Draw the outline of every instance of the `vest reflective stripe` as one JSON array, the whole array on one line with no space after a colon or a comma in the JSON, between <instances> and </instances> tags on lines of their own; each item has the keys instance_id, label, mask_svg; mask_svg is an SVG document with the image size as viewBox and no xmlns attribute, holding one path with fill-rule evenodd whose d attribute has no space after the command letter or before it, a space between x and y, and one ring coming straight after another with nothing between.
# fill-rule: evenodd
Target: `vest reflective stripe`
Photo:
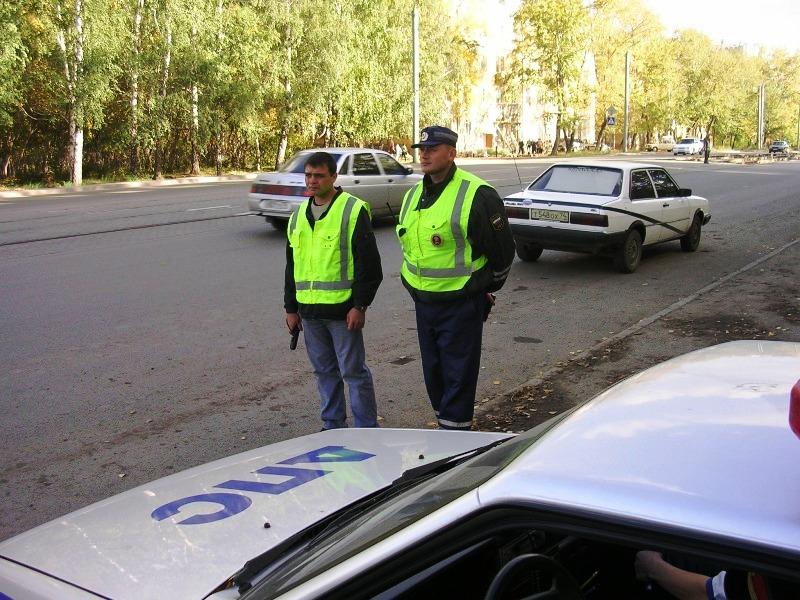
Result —
<instances>
[{"instance_id":1,"label":"vest reflective stripe","mask_svg":"<svg viewBox=\"0 0 800 600\"><path fill-rule=\"evenodd\" d=\"M317 221L313 230L305 216L310 199L305 201L295 210L290 218L287 234L295 255L295 282L298 302L305 304L330 304L343 302L350 298L354 281L352 273L354 268L352 261L351 240L358 214L357 210L367 204L355 197L343 192L336 200L323 221ZM326 220L330 218L338 221L338 229L335 242L338 249L338 261L335 267L336 273L329 269L334 266L329 264L327 272L319 272L307 263L325 251L320 234L326 232L330 235L331 227L335 224ZM301 238L311 241L311 247L305 247L300 242ZM313 272L314 278L308 278ZM328 249L328 256L333 251ZM314 236L315 230L319 236Z\"/></svg>"},{"instance_id":2,"label":"vest reflective stripe","mask_svg":"<svg viewBox=\"0 0 800 600\"><path fill-rule=\"evenodd\" d=\"M476 190L486 182L457 168L452 181L446 186L439 198L432 206L413 215L423 191L421 182L407 192L401 211L398 232L405 230L399 238L405 256L401 270L410 286L425 291L454 291L464 287L472 274L488 263L485 255L471 260L472 249L466 236L469 215ZM445 245L433 252L425 249L426 243L420 237L422 231L423 213L427 213L425 224L430 225L432 219L446 211L452 202L452 208L447 216L451 239L444 242L435 232L430 241L436 246ZM434 254L452 248L451 258L448 266L440 266L443 256ZM434 242L439 237L439 244Z\"/></svg>"}]
</instances>

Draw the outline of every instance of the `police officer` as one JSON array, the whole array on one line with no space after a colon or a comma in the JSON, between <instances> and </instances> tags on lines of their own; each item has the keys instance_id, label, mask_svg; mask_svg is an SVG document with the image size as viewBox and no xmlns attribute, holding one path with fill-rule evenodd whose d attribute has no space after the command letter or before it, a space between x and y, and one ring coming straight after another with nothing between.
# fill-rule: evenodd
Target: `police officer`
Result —
<instances>
[{"instance_id":1,"label":"police officer","mask_svg":"<svg viewBox=\"0 0 800 600\"><path fill-rule=\"evenodd\" d=\"M325 152L316 152L309 157L304 166L307 191L313 195L295 210L289 221L287 235L284 305L286 312L286 324L290 331L302 330L308 355L316 376L321 400L321 416L324 429L347 427L344 382L348 385L353 422L356 427L377 427L377 411L372 375L366 364L362 332L367 308L372 301L382 280L381 261L371 223L369 207L365 202L335 187L337 168L333 157Z\"/></svg>"},{"instance_id":2,"label":"police officer","mask_svg":"<svg viewBox=\"0 0 800 600\"><path fill-rule=\"evenodd\" d=\"M494 188L485 181L455 166L457 134L447 127L432 126L422 129L419 143L411 147L420 148L423 179L405 195L396 231L403 253L401 277L415 304L418 334L426 389L441 429L471 430L481 352L482 326L494 302L493 292L503 287L513 261L515 248L502 201Z\"/></svg>"}]
</instances>

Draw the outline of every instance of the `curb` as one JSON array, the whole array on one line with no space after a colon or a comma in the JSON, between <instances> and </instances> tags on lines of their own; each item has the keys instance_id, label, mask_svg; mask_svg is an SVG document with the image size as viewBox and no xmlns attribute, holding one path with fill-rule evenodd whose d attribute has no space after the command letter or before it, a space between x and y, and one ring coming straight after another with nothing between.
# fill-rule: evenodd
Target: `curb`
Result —
<instances>
[{"instance_id":1,"label":"curb","mask_svg":"<svg viewBox=\"0 0 800 600\"><path fill-rule=\"evenodd\" d=\"M146 180L77 186L27 190L23 189L0 191L0 198L8 198L31 197L51 195L56 195L73 192L81 192L133 188L147 188L189 184L250 181L258 175L254 172L241 175L215 176L192 176L172 178L167 178L159 180Z\"/></svg>"}]
</instances>

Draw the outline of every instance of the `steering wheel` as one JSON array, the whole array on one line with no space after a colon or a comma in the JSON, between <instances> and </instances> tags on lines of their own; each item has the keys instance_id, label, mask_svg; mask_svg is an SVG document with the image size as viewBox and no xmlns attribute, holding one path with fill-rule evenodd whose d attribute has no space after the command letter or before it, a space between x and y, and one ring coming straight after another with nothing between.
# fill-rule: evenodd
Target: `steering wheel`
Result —
<instances>
[{"instance_id":1,"label":"steering wheel","mask_svg":"<svg viewBox=\"0 0 800 600\"><path fill-rule=\"evenodd\" d=\"M549 572L552 577L551 587L547 590L530 595L518 600L545 600L549 599L566 600L584 600L579 584L569 572L555 559L549 556L541 554L525 554L514 558L505 565L494 578L485 596L485 600L498 600L508 591L507 589L514 580L512 575L523 569L539 569Z\"/></svg>"}]
</instances>

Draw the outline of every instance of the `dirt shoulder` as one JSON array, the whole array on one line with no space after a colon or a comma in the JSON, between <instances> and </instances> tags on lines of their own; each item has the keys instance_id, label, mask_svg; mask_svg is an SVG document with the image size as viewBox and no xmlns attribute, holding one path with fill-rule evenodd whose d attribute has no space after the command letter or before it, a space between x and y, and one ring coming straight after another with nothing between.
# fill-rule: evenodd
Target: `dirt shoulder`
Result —
<instances>
[{"instance_id":1,"label":"dirt shoulder","mask_svg":"<svg viewBox=\"0 0 800 600\"><path fill-rule=\"evenodd\" d=\"M800 240L791 243L752 263L652 317L550 369L544 375L500 396L479 400L476 409L476 429L489 431L523 431L598 394L613 384L644 369L678 355L723 342L745 339L778 340L800 342Z\"/></svg>"}]
</instances>

